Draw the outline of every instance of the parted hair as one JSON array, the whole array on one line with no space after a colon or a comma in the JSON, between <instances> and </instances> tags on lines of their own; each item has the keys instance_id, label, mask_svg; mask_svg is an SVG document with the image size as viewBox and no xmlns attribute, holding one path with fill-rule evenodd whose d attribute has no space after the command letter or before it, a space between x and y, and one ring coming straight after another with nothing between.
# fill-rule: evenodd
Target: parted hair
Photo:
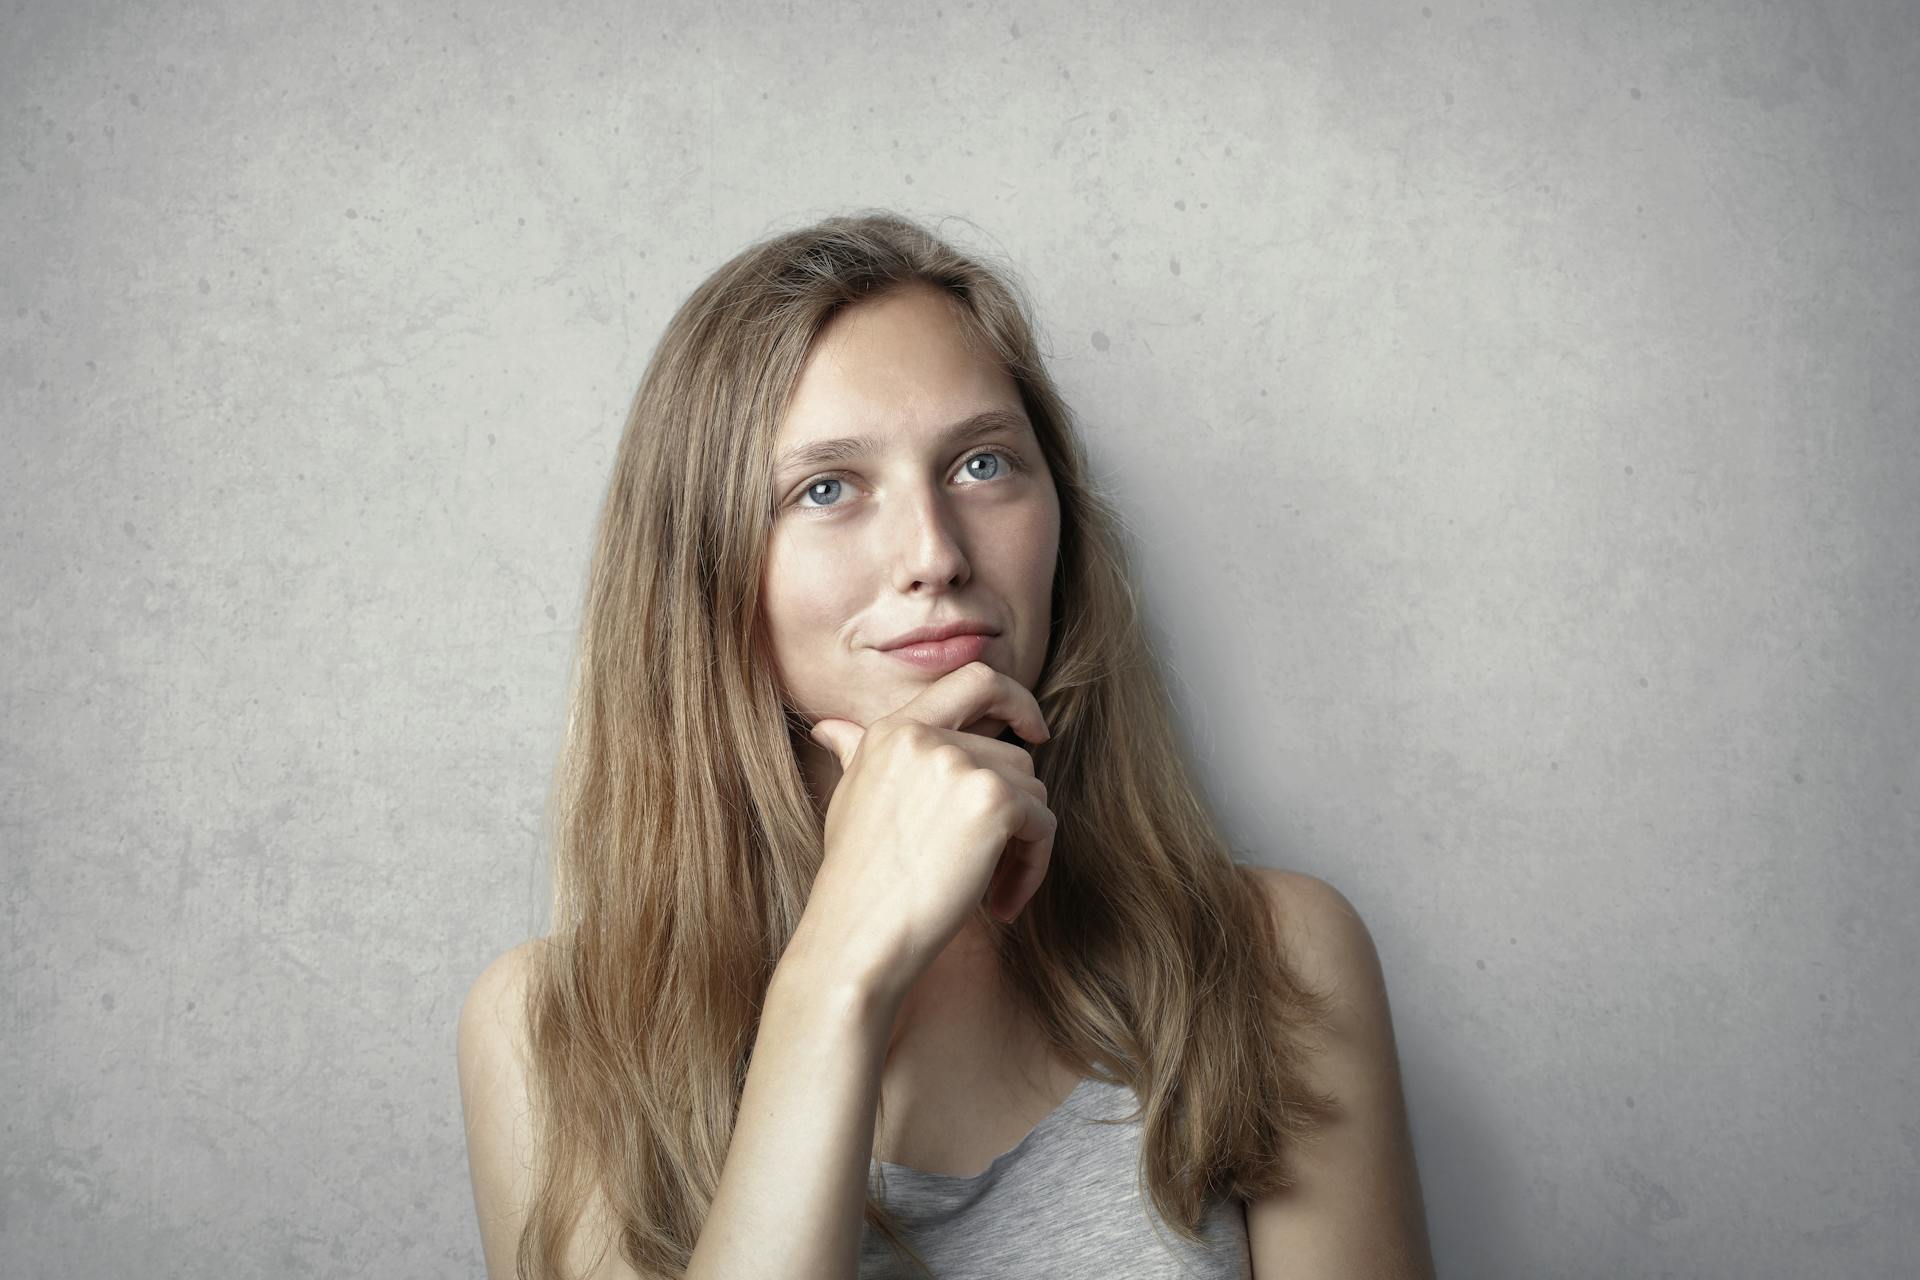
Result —
<instances>
[{"instance_id":1,"label":"parted hair","mask_svg":"<svg viewBox=\"0 0 1920 1280\"><path fill-rule=\"evenodd\" d=\"M1139 1186L1168 1224L1193 1241L1214 1198L1253 1199L1293 1185L1286 1156L1330 1114L1335 1100L1310 1088L1302 1068L1328 1013L1328 996L1303 985L1255 871L1235 862L1179 743L1163 673L1144 633L1118 510L1092 483L1077 426L1042 362L1023 289L1012 269L958 249L906 216L868 209L766 237L737 254L697 286L668 322L632 399L597 522L569 694L568 721L543 827L553 884L551 933L533 951L526 1010L536 1158L534 1197L515 1261L522 1280L561 1278L586 1204L603 1205L613 1245L641 1276L683 1277L722 1175L768 982L800 918L824 852L822 824L797 762L805 724L778 688L758 593L775 504L770 464L777 427L817 336L839 312L911 286L943 290L964 339L1011 374L1058 491L1061 521L1047 657L1034 692L1053 736L1030 750L1058 824L1048 875L1012 925L989 920L1002 978L1060 1055L1087 1074L1132 1087L1140 1102ZM865 1221L915 1263L922 1263L886 1209L883 1186L866 1199Z\"/></svg>"}]
</instances>

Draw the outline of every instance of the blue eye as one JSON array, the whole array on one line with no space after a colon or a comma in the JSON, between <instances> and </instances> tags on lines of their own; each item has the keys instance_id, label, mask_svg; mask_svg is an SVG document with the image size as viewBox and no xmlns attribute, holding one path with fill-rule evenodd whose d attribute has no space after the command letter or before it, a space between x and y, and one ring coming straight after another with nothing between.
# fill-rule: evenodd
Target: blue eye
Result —
<instances>
[{"instance_id":1,"label":"blue eye","mask_svg":"<svg viewBox=\"0 0 1920 1280\"><path fill-rule=\"evenodd\" d=\"M812 496L814 490L830 485L839 485L843 482L837 477L823 477L812 482L803 490L802 497Z\"/></svg>"},{"instance_id":2,"label":"blue eye","mask_svg":"<svg viewBox=\"0 0 1920 1280\"><path fill-rule=\"evenodd\" d=\"M816 512L830 510L838 503L816 506L801 505L803 499L812 498L818 501L820 496L813 492L826 486L844 484L844 472L830 472L814 477L806 483L790 506L799 510ZM989 458L1004 459L1013 471L1024 471L1027 465L1011 449L993 448L979 451L967 459L965 466L971 468L973 463ZM977 479L983 481L1001 478L1001 468L996 464L986 476L970 471Z\"/></svg>"}]
</instances>

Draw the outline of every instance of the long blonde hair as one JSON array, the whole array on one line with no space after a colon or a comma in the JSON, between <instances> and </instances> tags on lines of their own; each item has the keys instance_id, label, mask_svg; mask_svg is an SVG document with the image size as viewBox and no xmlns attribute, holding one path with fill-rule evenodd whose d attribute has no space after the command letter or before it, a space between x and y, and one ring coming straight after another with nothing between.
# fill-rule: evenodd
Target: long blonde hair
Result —
<instances>
[{"instance_id":1,"label":"long blonde hair","mask_svg":"<svg viewBox=\"0 0 1920 1280\"><path fill-rule=\"evenodd\" d=\"M776 686L757 596L774 503L769 466L776 429L816 336L837 312L916 282L947 291L964 334L1012 374L1058 491L1061 527L1048 653L1035 693L1053 735L1032 754L1058 822L1048 877L1012 926L993 925L1003 976L1058 1052L1088 1075L1115 1075L1141 1099L1141 1182L1164 1220L1193 1241L1213 1198L1254 1199L1292 1184L1284 1159L1334 1104L1302 1075L1306 1034L1325 1020L1327 1001L1296 978L1254 872L1234 862L1178 745L1162 674L1144 636L1115 509L1091 484L1076 427L1041 361L1018 282L895 213L866 210L767 238L739 253L699 285L671 319L642 377L619 444L595 537L562 754L546 818L554 887L552 931L528 987L532 1090L540 1154L536 1193L516 1261L523 1280L562 1276L569 1238L590 1195L604 1196L625 1261L644 1276L683 1276L723 1171L767 983L799 920L823 853L821 825L796 761L800 723ZM865 1221L918 1261L879 1198L868 1196Z\"/></svg>"}]
</instances>

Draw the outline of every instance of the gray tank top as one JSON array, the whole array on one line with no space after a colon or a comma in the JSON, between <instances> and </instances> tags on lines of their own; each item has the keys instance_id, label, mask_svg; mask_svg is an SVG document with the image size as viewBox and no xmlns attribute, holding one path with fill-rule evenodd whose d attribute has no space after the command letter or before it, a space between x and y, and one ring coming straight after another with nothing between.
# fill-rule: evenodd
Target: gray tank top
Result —
<instances>
[{"instance_id":1,"label":"gray tank top","mask_svg":"<svg viewBox=\"0 0 1920 1280\"><path fill-rule=\"evenodd\" d=\"M1216 1200L1202 1224L1203 1248L1181 1237L1160 1216L1137 1183L1141 1124L1122 1120L1138 1105L1132 1089L1087 1077L1019 1143L974 1177L935 1174L876 1159L870 1162L869 1184L938 1280L1043 1276L1053 1280L1100 1280L1186 1277L1190 1280L1251 1280L1244 1205L1237 1199ZM865 1225L861 1249L860 1280L904 1280L918 1275L909 1260L895 1253L884 1236Z\"/></svg>"}]
</instances>

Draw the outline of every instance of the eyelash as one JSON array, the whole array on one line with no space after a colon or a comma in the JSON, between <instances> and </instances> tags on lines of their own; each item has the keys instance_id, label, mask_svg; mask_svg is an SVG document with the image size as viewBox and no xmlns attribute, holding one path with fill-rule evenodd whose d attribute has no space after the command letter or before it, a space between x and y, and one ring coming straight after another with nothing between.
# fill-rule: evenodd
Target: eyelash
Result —
<instances>
[{"instance_id":1,"label":"eyelash","mask_svg":"<svg viewBox=\"0 0 1920 1280\"><path fill-rule=\"evenodd\" d=\"M839 507L837 503L832 506L810 507L801 505L801 501L808 496L812 488L828 480L843 480L849 478L850 473L843 471L830 471L810 477L798 487L795 497L787 503L785 509L814 513L831 512ZM1019 454L1006 447L996 446L977 450L963 459L960 465L964 466L975 458L992 454L1004 458L1016 473L1027 472L1028 466ZM997 476L979 483L990 484L1002 477Z\"/></svg>"}]
</instances>

